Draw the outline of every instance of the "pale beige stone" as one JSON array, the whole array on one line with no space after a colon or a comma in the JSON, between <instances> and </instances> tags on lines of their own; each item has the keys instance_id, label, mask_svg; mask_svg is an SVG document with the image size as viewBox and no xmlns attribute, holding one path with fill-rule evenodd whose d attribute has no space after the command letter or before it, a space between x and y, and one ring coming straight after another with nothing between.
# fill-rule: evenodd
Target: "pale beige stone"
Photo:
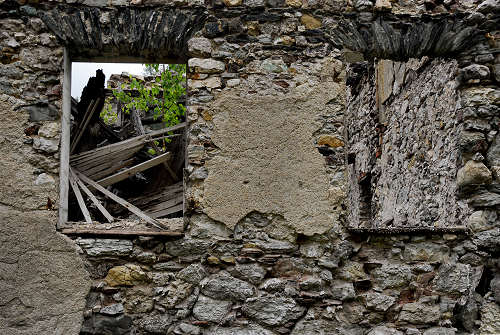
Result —
<instances>
[{"instance_id":1,"label":"pale beige stone","mask_svg":"<svg viewBox=\"0 0 500 335\"><path fill-rule=\"evenodd\" d=\"M286 0L286 4L289 6L293 7L298 8L302 6L302 0Z\"/></svg>"},{"instance_id":2,"label":"pale beige stone","mask_svg":"<svg viewBox=\"0 0 500 335\"><path fill-rule=\"evenodd\" d=\"M318 145L322 146L323 145L324 145L335 148L344 146L344 142L340 139L334 136L330 135L321 135L318 140Z\"/></svg>"},{"instance_id":3,"label":"pale beige stone","mask_svg":"<svg viewBox=\"0 0 500 335\"><path fill-rule=\"evenodd\" d=\"M390 10L392 9L392 5L390 1L388 0L377 0L375 4L375 10L381 11Z\"/></svg>"},{"instance_id":4,"label":"pale beige stone","mask_svg":"<svg viewBox=\"0 0 500 335\"><path fill-rule=\"evenodd\" d=\"M203 206L207 215L233 229L238 221L250 212L273 213L284 217L283 224L289 226L298 232L310 235L325 232L333 226L336 215L331 206L329 195L329 182L324 166L324 158L316 149L313 134L320 126L317 115L327 113L329 108L334 108L327 104L334 97L343 102L344 87L334 82L325 82L314 86L302 85L279 97L260 95L248 97L240 96L244 90L236 89L218 95L210 108L214 124L213 142L221 150L219 155L206 162L206 166L209 171L218 171L209 174L204 186Z\"/></svg>"},{"instance_id":5,"label":"pale beige stone","mask_svg":"<svg viewBox=\"0 0 500 335\"><path fill-rule=\"evenodd\" d=\"M321 27L322 25L321 21L310 15L306 14L304 14L301 18L300 20L303 25L308 29L317 29Z\"/></svg>"},{"instance_id":6,"label":"pale beige stone","mask_svg":"<svg viewBox=\"0 0 500 335\"><path fill-rule=\"evenodd\" d=\"M133 264L129 264L122 266L117 266L110 269L105 279L106 283L111 286L131 286L141 284L149 281L147 274L138 266Z\"/></svg>"},{"instance_id":7,"label":"pale beige stone","mask_svg":"<svg viewBox=\"0 0 500 335\"><path fill-rule=\"evenodd\" d=\"M476 162L470 159L465 165L465 166L460 169L457 174L457 186L461 187L469 185L490 183L492 180L492 174L486 166L481 162Z\"/></svg>"},{"instance_id":8,"label":"pale beige stone","mask_svg":"<svg viewBox=\"0 0 500 335\"><path fill-rule=\"evenodd\" d=\"M242 0L223 0L224 4L229 7L238 6L240 6L242 4Z\"/></svg>"}]
</instances>

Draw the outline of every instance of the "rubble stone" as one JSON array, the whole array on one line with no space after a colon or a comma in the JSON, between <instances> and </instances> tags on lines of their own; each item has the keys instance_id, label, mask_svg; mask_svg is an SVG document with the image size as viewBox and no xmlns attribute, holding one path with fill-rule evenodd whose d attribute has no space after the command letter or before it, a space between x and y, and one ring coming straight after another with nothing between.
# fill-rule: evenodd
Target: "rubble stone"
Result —
<instances>
[{"instance_id":1,"label":"rubble stone","mask_svg":"<svg viewBox=\"0 0 500 335\"><path fill-rule=\"evenodd\" d=\"M298 319L305 311L305 308L297 304L294 299L277 296L268 295L254 298L248 298L242 308L242 312L248 317L256 320L258 322L270 326L282 325L290 321Z\"/></svg>"}]
</instances>

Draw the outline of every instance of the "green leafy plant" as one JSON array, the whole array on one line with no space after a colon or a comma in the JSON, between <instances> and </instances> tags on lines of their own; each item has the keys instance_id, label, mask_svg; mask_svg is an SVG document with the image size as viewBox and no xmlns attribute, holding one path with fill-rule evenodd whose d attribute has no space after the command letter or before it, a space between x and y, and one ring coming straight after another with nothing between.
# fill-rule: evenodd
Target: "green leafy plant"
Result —
<instances>
[{"instance_id":1,"label":"green leafy plant","mask_svg":"<svg viewBox=\"0 0 500 335\"><path fill-rule=\"evenodd\" d=\"M114 90L113 93L116 99L122 103L122 111L129 114L132 109L144 111L153 110L153 116L155 120L161 119L167 127L178 124L186 109L184 105L178 101L186 92L185 83L186 65L182 64L170 64L160 69L160 64L145 64L148 73L156 74L154 81L149 83L142 81L130 76L130 83L128 85L122 83L121 90ZM139 95L133 97L130 91L125 91L126 88L137 91Z\"/></svg>"}]
</instances>

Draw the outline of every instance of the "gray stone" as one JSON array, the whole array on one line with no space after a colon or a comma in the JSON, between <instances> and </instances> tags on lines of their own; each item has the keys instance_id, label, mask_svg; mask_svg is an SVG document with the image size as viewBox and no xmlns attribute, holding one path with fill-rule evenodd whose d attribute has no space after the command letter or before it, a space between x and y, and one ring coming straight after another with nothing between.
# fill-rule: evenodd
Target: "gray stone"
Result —
<instances>
[{"instance_id":1,"label":"gray stone","mask_svg":"<svg viewBox=\"0 0 500 335\"><path fill-rule=\"evenodd\" d=\"M202 255L208 252L211 243L209 241L187 238L187 237L182 239L174 241L170 241L165 243L165 249L167 253L173 256L191 256Z\"/></svg>"},{"instance_id":2,"label":"gray stone","mask_svg":"<svg viewBox=\"0 0 500 335\"><path fill-rule=\"evenodd\" d=\"M29 106L24 109L29 113L29 121L32 122L45 121L49 121L56 120L58 116L58 108L45 102L40 102L40 103Z\"/></svg>"},{"instance_id":3,"label":"gray stone","mask_svg":"<svg viewBox=\"0 0 500 335\"><path fill-rule=\"evenodd\" d=\"M370 330L367 335L404 335L404 333L396 329L387 327L385 326L378 326Z\"/></svg>"},{"instance_id":4,"label":"gray stone","mask_svg":"<svg viewBox=\"0 0 500 335\"><path fill-rule=\"evenodd\" d=\"M201 167L197 169L196 169L191 173L190 178L194 180L203 180L207 178L208 176L208 171L205 167Z\"/></svg>"},{"instance_id":5,"label":"gray stone","mask_svg":"<svg viewBox=\"0 0 500 335\"><path fill-rule=\"evenodd\" d=\"M500 334L500 307L497 303L493 302L489 302L482 305L480 310L481 318L480 334Z\"/></svg>"},{"instance_id":6,"label":"gray stone","mask_svg":"<svg viewBox=\"0 0 500 335\"><path fill-rule=\"evenodd\" d=\"M40 128L37 135L42 136L48 138L53 138L59 135L60 133L60 123L58 122L48 122L43 124Z\"/></svg>"},{"instance_id":7,"label":"gray stone","mask_svg":"<svg viewBox=\"0 0 500 335\"><path fill-rule=\"evenodd\" d=\"M481 2L477 8L478 11L482 13L494 13L500 11L500 4L498 0L484 0L486 1Z\"/></svg>"},{"instance_id":8,"label":"gray stone","mask_svg":"<svg viewBox=\"0 0 500 335\"><path fill-rule=\"evenodd\" d=\"M230 301L226 301L216 300L206 296L200 295L193 309L193 315L196 319L204 321L209 321L218 323L221 322L228 313L230 311L232 303Z\"/></svg>"},{"instance_id":9,"label":"gray stone","mask_svg":"<svg viewBox=\"0 0 500 335\"><path fill-rule=\"evenodd\" d=\"M45 173L41 173L43 174L38 175L34 182L35 185L51 185L55 184L55 179L51 176Z\"/></svg>"},{"instance_id":10,"label":"gray stone","mask_svg":"<svg viewBox=\"0 0 500 335\"><path fill-rule=\"evenodd\" d=\"M255 240L253 241L258 247L262 249L266 252L273 253L287 253L295 251L297 248L297 246L289 242L272 239L268 238L270 239L264 240Z\"/></svg>"},{"instance_id":11,"label":"gray stone","mask_svg":"<svg viewBox=\"0 0 500 335\"><path fill-rule=\"evenodd\" d=\"M266 274L268 272L264 268L259 265L255 263L248 264L238 264L233 268L229 270L229 273L235 277L249 282L256 285L260 283Z\"/></svg>"},{"instance_id":12,"label":"gray stone","mask_svg":"<svg viewBox=\"0 0 500 335\"><path fill-rule=\"evenodd\" d=\"M33 145L34 149L48 153L54 153L58 151L59 145L59 139L49 139L41 137L35 137L33 141Z\"/></svg>"},{"instance_id":13,"label":"gray stone","mask_svg":"<svg viewBox=\"0 0 500 335\"><path fill-rule=\"evenodd\" d=\"M260 287L260 289L270 292L282 291L284 290L287 283L288 282L284 279L280 278L270 278L266 280L265 280Z\"/></svg>"},{"instance_id":14,"label":"gray stone","mask_svg":"<svg viewBox=\"0 0 500 335\"><path fill-rule=\"evenodd\" d=\"M398 319L401 322L406 322L412 324L434 324L438 322L440 318L440 312L439 305L430 305L419 303L408 303L403 305L401 312Z\"/></svg>"},{"instance_id":15,"label":"gray stone","mask_svg":"<svg viewBox=\"0 0 500 335\"><path fill-rule=\"evenodd\" d=\"M321 243L317 242L308 242L310 243L305 243L300 245L300 249L299 250L301 254L305 257L314 258L319 258L323 255L324 251L324 247Z\"/></svg>"},{"instance_id":16,"label":"gray stone","mask_svg":"<svg viewBox=\"0 0 500 335\"><path fill-rule=\"evenodd\" d=\"M190 296L193 291L193 285L180 280L175 280L168 285L165 289L160 290L161 297L155 297L155 300L157 300L157 303L164 307L168 309L172 309L178 304L179 304L184 300Z\"/></svg>"},{"instance_id":17,"label":"gray stone","mask_svg":"<svg viewBox=\"0 0 500 335\"><path fill-rule=\"evenodd\" d=\"M167 332L169 328L172 323L171 317L167 314L168 315L156 315L152 316L150 315L146 316L139 320L138 325L139 329L152 334L163 334Z\"/></svg>"},{"instance_id":18,"label":"gray stone","mask_svg":"<svg viewBox=\"0 0 500 335\"><path fill-rule=\"evenodd\" d=\"M300 289L303 290L317 291L321 289L324 283L323 282L320 278L314 275L315 276L311 276L307 275L309 276L304 276L300 279L299 284Z\"/></svg>"},{"instance_id":19,"label":"gray stone","mask_svg":"<svg viewBox=\"0 0 500 335\"><path fill-rule=\"evenodd\" d=\"M224 328L219 326L217 326L209 330L207 334L220 335L274 335L277 334L260 326L256 324L249 324L244 326Z\"/></svg>"},{"instance_id":20,"label":"gray stone","mask_svg":"<svg viewBox=\"0 0 500 335\"><path fill-rule=\"evenodd\" d=\"M188 66L191 71L201 73L220 73L224 72L225 68L225 63L223 62L212 59L190 58L188 61Z\"/></svg>"},{"instance_id":21,"label":"gray stone","mask_svg":"<svg viewBox=\"0 0 500 335\"><path fill-rule=\"evenodd\" d=\"M271 73L280 73L286 71L287 71L287 67L283 60L281 59L266 59L261 63L260 67L263 72L266 73L266 72Z\"/></svg>"},{"instance_id":22,"label":"gray stone","mask_svg":"<svg viewBox=\"0 0 500 335\"><path fill-rule=\"evenodd\" d=\"M500 133L497 133L497 134L493 142L488 150L486 157L489 164L489 165L496 166L500 166Z\"/></svg>"},{"instance_id":23,"label":"gray stone","mask_svg":"<svg viewBox=\"0 0 500 335\"><path fill-rule=\"evenodd\" d=\"M266 0L244 0L244 5L250 7L261 7L265 6L266 2Z\"/></svg>"},{"instance_id":24,"label":"gray stone","mask_svg":"<svg viewBox=\"0 0 500 335\"><path fill-rule=\"evenodd\" d=\"M490 71L488 67L483 65L473 64L466 67L461 70L464 77L464 80L475 79L486 79L490 76Z\"/></svg>"},{"instance_id":25,"label":"gray stone","mask_svg":"<svg viewBox=\"0 0 500 335\"><path fill-rule=\"evenodd\" d=\"M191 38L188 42L188 50L191 56L210 56L211 52L212 52L212 48L210 40L206 38Z\"/></svg>"},{"instance_id":26,"label":"gray stone","mask_svg":"<svg viewBox=\"0 0 500 335\"><path fill-rule=\"evenodd\" d=\"M248 299L242 307L242 312L250 318L255 320L260 323L269 326L278 326L297 319L302 316L305 311L304 307L298 305L294 299L271 295L267 295Z\"/></svg>"},{"instance_id":27,"label":"gray stone","mask_svg":"<svg viewBox=\"0 0 500 335\"><path fill-rule=\"evenodd\" d=\"M481 150L486 149L487 145L486 142L486 138L484 134L479 132L462 131L460 134L459 143L461 151L467 153L473 153Z\"/></svg>"},{"instance_id":28,"label":"gray stone","mask_svg":"<svg viewBox=\"0 0 500 335\"><path fill-rule=\"evenodd\" d=\"M194 325L192 325L188 323L180 323L178 327L179 332L175 332L176 334L180 334L185 335L183 334L190 335L197 335L201 334L201 332L200 328Z\"/></svg>"},{"instance_id":29,"label":"gray stone","mask_svg":"<svg viewBox=\"0 0 500 335\"><path fill-rule=\"evenodd\" d=\"M455 313L457 319L461 324L464 329L470 332L474 332L476 326L475 322L478 318L478 313L479 311L478 306L473 296L470 296L464 306L460 306L457 313Z\"/></svg>"},{"instance_id":30,"label":"gray stone","mask_svg":"<svg viewBox=\"0 0 500 335\"><path fill-rule=\"evenodd\" d=\"M408 284L408 283L413 277L409 266L403 264L399 265L393 264L383 264L382 267L375 269L372 273L375 281L382 289L400 287Z\"/></svg>"},{"instance_id":31,"label":"gray stone","mask_svg":"<svg viewBox=\"0 0 500 335\"><path fill-rule=\"evenodd\" d=\"M254 295L254 287L246 282L231 276L226 271L220 271L220 272L204 279L200 284L201 288L203 294L212 298L222 300L228 299L235 300L243 300Z\"/></svg>"},{"instance_id":32,"label":"gray stone","mask_svg":"<svg viewBox=\"0 0 500 335\"><path fill-rule=\"evenodd\" d=\"M178 271L183 269L184 268L183 265L180 264L174 261L167 261L169 262L164 262L158 263L153 265L153 269L161 271Z\"/></svg>"},{"instance_id":33,"label":"gray stone","mask_svg":"<svg viewBox=\"0 0 500 335\"><path fill-rule=\"evenodd\" d=\"M479 192L468 199L468 204L473 207L493 207L499 205L500 205L500 194L492 192L482 191L483 192Z\"/></svg>"},{"instance_id":34,"label":"gray stone","mask_svg":"<svg viewBox=\"0 0 500 335\"><path fill-rule=\"evenodd\" d=\"M190 219L190 224L191 228L190 231L192 236L198 238L203 239L207 239L228 238L232 235L232 231L228 229L225 225L219 222L212 220L208 216L204 215L193 215Z\"/></svg>"},{"instance_id":35,"label":"gray stone","mask_svg":"<svg viewBox=\"0 0 500 335\"><path fill-rule=\"evenodd\" d=\"M500 304L500 273L497 273L493 279L491 280L490 285L491 290L496 301L496 302Z\"/></svg>"},{"instance_id":36,"label":"gray stone","mask_svg":"<svg viewBox=\"0 0 500 335\"><path fill-rule=\"evenodd\" d=\"M448 293L459 293L463 294L468 290L470 283L470 266L465 264L455 263L445 263L439 267L437 276L433 281L434 289L439 292Z\"/></svg>"},{"instance_id":37,"label":"gray stone","mask_svg":"<svg viewBox=\"0 0 500 335\"><path fill-rule=\"evenodd\" d=\"M383 312L387 311L396 301L396 298L381 293L375 292L370 292L365 295L366 305L367 308Z\"/></svg>"},{"instance_id":38,"label":"gray stone","mask_svg":"<svg viewBox=\"0 0 500 335\"><path fill-rule=\"evenodd\" d=\"M124 308L123 304L119 303L117 303L103 307L100 309L100 313L106 315L114 315L123 314L124 310Z\"/></svg>"},{"instance_id":39,"label":"gray stone","mask_svg":"<svg viewBox=\"0 0 500 335\"><path fill-rule=\"evenodd\" d=\"M106 334L121 335L125 335L130 333L130 329L132 325L132 317L125 315L121 315L117 317L114 316L96 315L94 317L86 319L81 328L81 333L94 334Z\"/></svg>"},{"instance_id":40,"label":"gray stone","mask_svg":"<svg viewBox=\"0 0 500 335\"><path fill-rule=\"evenodd\" d=\"M457 185L460 187L471 185L490 183L492 180L492 174L486 166L481 162L477 162L473 160L468 160L465 166L460 169L457 174Z\"/></svg>"},{"instance_id":41,"label":"gray stone","mask_svg":"<svg viewBox=\"0 0 500 335\"><path fill-rule=\"evenodd\" d=\"M475 233L486 230L493 228L489 225L485 214L484 211L474 211L470 216L467 223L468 228L472 230Z\"/></svg>"},{"instance_id":42,"label":"gray stone","mask_svg":"<svg viewBox=\"0 0 500 335\"><path fill-rule=\"evenodd\" d=\"M90 256L124 256L129 255L132 251L133 247L133 243L129 240L117 239L79 239L75 240L86 252Z\"/></svg>"},{"instance_id":43,"label":"gray stone","mask_svg":"<svg viewBox=\"0 0 500 335\"><path fill-rule=\"evenodd\" d=\"M338 282L333 284L331 289L332 293L332 298L335 299L343 301L348 300L354 299L356 295L353 284L351 283L346 283Z\"/></svg>"},{"instance_id":44,"label":"gray stone","mask_svg":"<svg viewBox=\"0 0 500 335\"><path fill-rule=\"evenodd\" d=\"M427 330L422 334L425 335L454 335L456 334L456 330L453 328L435 327L434 327Z\"/></svg>"},{"instance_id":45,"label":"gray stone","mask_svg":"<svg viewBox=\"0 0 500 335\"><path fill-rule=\"evenodd\" d=\"M180 279L186 282L196 285L205 277L206 277L207 273L203 266L200 264L192 264L177 273L176 278Z\"/></svg>"},{"instance_id":46,"label":"gray stone","mask_svg":"<svg viewBox=\"0 0 500 335\"><path fill-rule=\"evenodd\" d=\"M430 242L424 242L422 243L416 243L406 244L403 254L404 259L411 262L418 262L423 261L432 263L437 262L442 263L448 260L449 256L449 248L445 244L441 244Z\"/></svg>"}]
</instances>

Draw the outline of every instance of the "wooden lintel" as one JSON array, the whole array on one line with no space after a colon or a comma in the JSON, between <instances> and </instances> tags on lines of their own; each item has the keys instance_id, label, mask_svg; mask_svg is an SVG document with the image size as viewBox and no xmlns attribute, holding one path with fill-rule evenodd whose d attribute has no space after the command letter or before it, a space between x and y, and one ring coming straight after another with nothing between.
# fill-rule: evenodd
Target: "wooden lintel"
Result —
<instances>
[{"instance_id":1,"label":"wooden lintel","mask_svg":"<svg viewBox=\"0 0 500 335\"><path fill-rule=\"evenodd\" d=\"M107 229L108 230L98 229L91 229L87 228L83 229L77 228L61 228L61 233L69 235L101 235L108 236L155 236L177 238L182 238L184 235L184 233L177 231L165 231L133 230Z\"/></svg>"}]
</instances>

